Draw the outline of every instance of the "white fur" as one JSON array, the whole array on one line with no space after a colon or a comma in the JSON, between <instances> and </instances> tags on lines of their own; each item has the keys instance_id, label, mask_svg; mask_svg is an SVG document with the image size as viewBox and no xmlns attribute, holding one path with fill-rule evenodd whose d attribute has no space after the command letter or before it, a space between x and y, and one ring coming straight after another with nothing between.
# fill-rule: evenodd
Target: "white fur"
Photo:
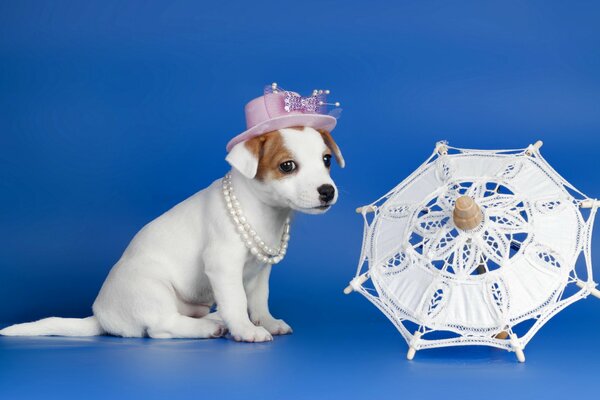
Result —
<instances>
[{"instance_id":1,"label":"white fur","mask_svg":"<svg viewBox=\"0 0 600 400\"><path fill-rule=\"evenodd\" d=\"M226 157L226 161L233 167L238 170L241 174L250 179L254 178L257 172L258 164L258 160L248 149L243 142L233 147Z\"/></svg>"},{"instance_id":2,"label":"white fur","mask_svg":"<svg viewBox=\"0 0 600 400\"><path fill-rule=\"evenodd\" d=\"M106 333L127 337L149 336L155 338L204 338L222 336L227 328L235 340L254 342L273 340L271 335L291 333L291 329L284 321L273 318L268 307L268 283L271 267L260 263L250 254L240 239L224 207L220 178L208 187L182 202L144 227L133 239L106 279L93 306L94 316L82 319L48 318L35 322L16 325L1 330L0 334L10 336L39 335L88 336ZM280 130L285 143L299 166L297 173L278 180L262 182L254 179L258 161L240 143L228 154L227 161L233 166L232 179L235 192L251 225L267 243L274 246L280 241L284 220L295 210L312 213L323 213L316 188L324 183L334 185L321 159L326 147L319 133L308 127L303 132L289 129ZM217 301L218 313L209 314L211 306ZM337 193L331 205L337 200Z\"/></svg>"}]
</instances>

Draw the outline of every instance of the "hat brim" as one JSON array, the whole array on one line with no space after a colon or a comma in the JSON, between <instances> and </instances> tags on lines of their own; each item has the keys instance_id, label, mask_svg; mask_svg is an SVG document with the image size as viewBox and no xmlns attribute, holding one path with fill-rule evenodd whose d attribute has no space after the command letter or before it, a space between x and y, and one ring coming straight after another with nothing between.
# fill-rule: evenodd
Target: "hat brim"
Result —
<instances>
[{"instance_id":1,"label":"hat brim","mask_svg":"<svg viewBox=\"0 0 600 400\"><path fill-rule=\"evenodd\" d=\"M276 117L267 121L262 122L238 135L229 141L226 147L227 153L237 144L266 133L280 129L295 127L310 127L316 129L322 129L331 132L335 127L338 121L333 116L320 114L293 114Z\"/></svg>"}]
</instances>

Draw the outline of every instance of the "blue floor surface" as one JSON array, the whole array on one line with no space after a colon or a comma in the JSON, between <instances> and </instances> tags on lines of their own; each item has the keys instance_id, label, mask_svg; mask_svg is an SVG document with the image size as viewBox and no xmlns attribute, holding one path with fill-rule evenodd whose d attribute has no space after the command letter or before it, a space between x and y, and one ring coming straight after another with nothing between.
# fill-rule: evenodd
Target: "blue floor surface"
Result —
<instances>
[{"instance_id":1,"label":"blue floor surface","mask_svg":"<svg viewBox=\"0 0 600 400\"><path fill-rule=\"evenodd\" d=\"M485 347L462 347L420 351L411 363L405 359L406 345L393 326L362 298L355 294L338 300L357 309L356 315L344 306L336 315L334 303L318 312L293 312L287 319L295 329L293 336L277 337L273 343L245 344L225 339L205 340L170 340L128 339L112 337L77 338L0 338L0 398L209 398L230 399L401 398L525 398L548 399L598 395L597 375L600 370L598 331L598 300L592 299L577 303L560 314L542 329L526 348L527 363L518 365L513 353Z\"/></svg>"}]
</instances>

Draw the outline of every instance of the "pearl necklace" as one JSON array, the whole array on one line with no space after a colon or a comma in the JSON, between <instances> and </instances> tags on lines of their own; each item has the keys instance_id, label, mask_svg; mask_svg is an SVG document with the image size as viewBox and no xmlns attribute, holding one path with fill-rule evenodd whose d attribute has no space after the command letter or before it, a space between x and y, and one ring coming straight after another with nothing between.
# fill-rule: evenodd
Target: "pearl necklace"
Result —
<instances>
[{"instance_id":1,"label":"pearl necklace","mask_svg":"<svg viewBox=\"0 0 600 400\"><path fill-rule=\"evenodd\" d=\"M256 231L249 224L234 193L231 178L231 173L227 173L222 180L222 190L225 203L228 212L232 220L241 239L252 255L254 255L260 262L271 264L277 264L283 259L287 251L288 243L290 236L290 218L286 218L279 248L271 248L261 239Z\"/></svg>"}]
</instances>

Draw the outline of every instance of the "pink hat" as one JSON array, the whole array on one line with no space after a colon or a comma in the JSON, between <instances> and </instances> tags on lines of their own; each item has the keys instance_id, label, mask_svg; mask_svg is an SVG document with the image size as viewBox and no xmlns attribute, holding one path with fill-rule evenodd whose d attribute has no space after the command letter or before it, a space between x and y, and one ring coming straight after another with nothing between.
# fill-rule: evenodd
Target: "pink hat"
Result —
<instances>
[{"instance_id":1,"label":"pink hat","mask_svg":"<svg viewBox=\"0 0 600 400\"><path fill-rule=\"evenodd\" d=\"M226 147L228 153L236 144L275 130L299 126L332 131L336 125L337 121L336 117L330 114L339 113L340 109L335 109L329 114L324 114L327 105L334 105L339 108L339 103L326 103L326 96L330 92L326 90L315 90L310 97L302 97L297 93L283 90L274 83L265 88L264 95L253 100L246 104L245 111L247 130L231 139Z\"/></svg>"}]
</instances>

